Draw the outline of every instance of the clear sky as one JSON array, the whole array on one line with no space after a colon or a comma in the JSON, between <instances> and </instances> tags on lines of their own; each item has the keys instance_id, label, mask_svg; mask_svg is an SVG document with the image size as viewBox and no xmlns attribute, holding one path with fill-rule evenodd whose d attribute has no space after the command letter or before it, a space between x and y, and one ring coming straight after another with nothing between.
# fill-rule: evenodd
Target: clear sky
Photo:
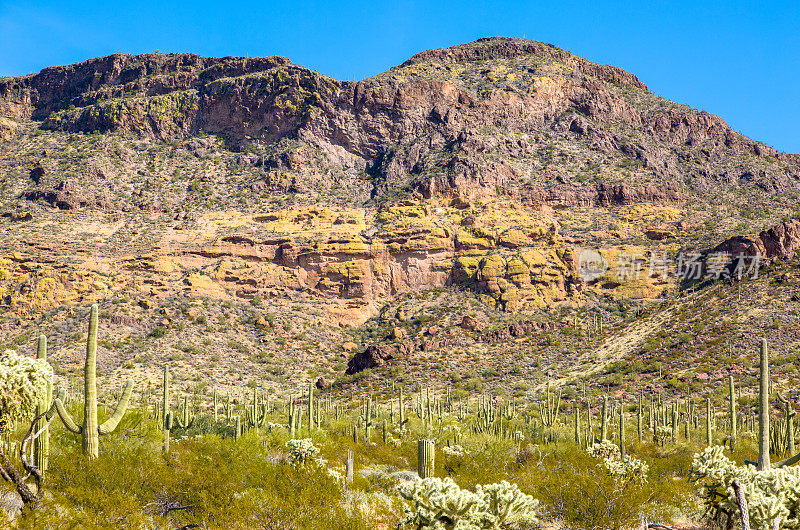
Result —
<instances>
[{"instance_id":1,"label":"clear sky","mask_svg":"<svg viewBox=\"0 0 800 530\"><path fill-rule=\"evenodd\" d=\"M634 73L658 95L721 115L735 130L785 151L800 153L800 3L794 1L686 0L658 1L562 1L538 2L460 0L431 3L416 1L375 2L342 0L285 2L219 1L170 2L166 1L106 1L0 0L0 76L31 73L51 65L66 64L116 52L191 52L210 56L243 55L251 56L280 55L339 79L359 79L384 71L419 51L467 42L483 36L523 37L552 43L593 61L618 66Z\"/></svg>"}]
</instances>

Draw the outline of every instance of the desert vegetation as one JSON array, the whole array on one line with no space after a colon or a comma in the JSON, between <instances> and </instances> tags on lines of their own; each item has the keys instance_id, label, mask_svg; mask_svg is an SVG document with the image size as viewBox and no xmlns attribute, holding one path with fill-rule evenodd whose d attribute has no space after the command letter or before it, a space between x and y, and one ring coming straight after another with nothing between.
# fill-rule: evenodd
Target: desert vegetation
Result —
<instances>
[{"instance_id":1,"label":"desert vegetation","mask_svg":"<svg viewBox=\"0 0 800 530\"><path fill-rule=\"evenodd\" d=\"M46 337L38 338L36 359L8 351L0 359L2 437L0 475L8 483L2 515L18 528L58 528L67 520L81 527L216 528L538 528L561 524L574 528L668 528L702 524L732 528L740 522L753 528L797 528L800 507L793 403L771 384L768 342L761 341L758 388L742 388L731 375L720 400L718 394L674 396L640 395L631 401L602 395L565 397L559 385L548 383L538 399L531 400L389 385L380 394L343 397L309 386L283 395L247 388L234 399L215 390L186 392L171 388L169 366L164 366L161 388L131 401L132 383L119 392L97 392L95 369L98 334L98 307L91 307L83 387L52 391L53 373L46 361Z\"/></svg>"}]
</instances>

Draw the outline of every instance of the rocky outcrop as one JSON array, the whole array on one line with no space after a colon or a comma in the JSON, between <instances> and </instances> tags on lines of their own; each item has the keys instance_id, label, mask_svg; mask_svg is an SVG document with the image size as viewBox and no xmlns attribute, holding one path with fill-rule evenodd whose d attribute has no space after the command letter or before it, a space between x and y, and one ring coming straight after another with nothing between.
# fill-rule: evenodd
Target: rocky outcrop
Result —
<instances>
[{"instance_id":1,"label":"rocky outcrop","mask_svg":"<svg viewBox=\"0 0 800 530\"><path fill-rule=\"evenodd\" d=\"M26 191L22 193L21 198L31 201L43 201L52 206L62 210L73 210L92 205L102 208L112 208L113 204L107 197L88 194L81 190L79 182L74 179L69 179L61 181L55 189L47 188L37 188Z\"/></svg>"},{"instance_id":2,"label":"rocky outcrop","mask_svg":"<svg viewBox=\"0 0 800 530\"><path fill-rule=\"evenodd\" d=\"M612 185L600 184L592 186L576 184L569 185L559 185L546 188L535 188L524 190L520 198L523 203L535 207L546 205L557 208L625 205L643 202L668 203L679 203L686 200L686 194L678 191L674 186L668 185L660 187L653 186L633 187L622 184Z\"/></svg>"},{"instance_id":3,"label":"rocky outcrop","mask_svg":"<svg viewBox=\"0 0 800 530\"><path fill-rule=\"evenodd\" d=\"M749 258L760 256L761 264L766 264L778 258L793 258L800 248L800 219L791 219L762 232L757 236L736 236L729 239L707 252L708 255L725 252L732 258L743 256ZM736 264L732 262L730 266L732 267Z\"/></svg>"},{"instance_id":4,"label":"rocky outcrop","mask_svg":"<svg viewBox=\"0 0 800 530\"><path fill-rule=\"evenodd\" d=\"M494 343L506 341L510 339L522 337L531 334L540 333L544 331L552 331L557 328L556 324L549 322L521 321L512 323L505 327L485 334L480 337L481 341L490 343Z\"/></svg>"},{"instance_id":5,"label":"rocky outcrop","mask_svg":"<svg viewBox=\"0 0 800 530\"><path fill-rule=\"evenodd\" d=\"M396 358L405 357L413 353L415 349L414 343L409 342L394 344L388 344L370 345L363 351L358 353L352 357L348 363L345 373L349 375L355 374L364 370L385 366L390 361Z\"/></svg>"}]
</instances>

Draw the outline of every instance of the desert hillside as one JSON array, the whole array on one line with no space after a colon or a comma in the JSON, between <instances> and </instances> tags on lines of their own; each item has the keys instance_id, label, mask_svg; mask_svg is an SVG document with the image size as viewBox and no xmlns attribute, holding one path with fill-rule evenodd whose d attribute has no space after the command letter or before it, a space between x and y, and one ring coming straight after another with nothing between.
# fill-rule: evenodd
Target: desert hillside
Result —
<instances>
[{"instance_id":1,"label":"desert hillside","mask_svg":"<svg viewBox=\"0 0 800 530\"><path fill-rule=\"evenodd\" d=\"M720 117L660 98L631 73L583 59L549 44L518 39L488 38L451 48L426 51L379 75L356 82L336 80L281 58L207 58L189 54L112 55L0 81L0 343L32 353L39 332L49 336L51 361L62 379L80 377L88 305L100 304L100 377L113 384L133 376L137 392L154 393L166 362L184 390L202 384L233 389L248 384L285 392L317 380L340 391L406 381L532 397L550 378L578 393L589 383L622 393L665 390L675 393L725 380L730 373L753 376L756 337L773 336L782 379L796 377L800 291L794 254L800 243L797 205L800 194L800 159L735 133ZM707 262L721 251L763 255L758 274L728 280ZM608 268L589 278L581 273L582 255L600 256ZM686 280L679 263L688 254L703 262L699 278Z\"/></svg>"}]
</instances>

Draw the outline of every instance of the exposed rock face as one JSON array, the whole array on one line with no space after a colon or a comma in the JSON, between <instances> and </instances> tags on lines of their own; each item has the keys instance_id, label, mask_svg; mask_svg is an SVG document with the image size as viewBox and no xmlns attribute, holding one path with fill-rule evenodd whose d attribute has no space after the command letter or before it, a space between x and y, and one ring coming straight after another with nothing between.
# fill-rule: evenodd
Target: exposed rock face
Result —
<instances>
[{"instance_id":1,"label":"exposed rock face","mask_svg":"<svg viewBox=\"0 0 800 530\"><path fill-rule=\"evenodd\" d=\"M636 298L659 296L668 282L621 282L609 275L589 285L576 274L577 254L585 247L600 247L610 264L623 247L646 236L653 248L686 241L682 206L731 182L730 188L769 195L800 188L800 161L735 133L718 117L658 98L633 75L617 68L595 64L545 43L494 37L443 50L427 51L384 73L358 82L338 81L280 58L206 58L190 54L114 55L0 81L0 149L15 156L0 157L0 174L9 175L3 211L31 211L36 221L63 209L97 223L59 234L77 254L99 253L124 275L144 270L154 275L135 298L148 310L154 297L182 296L250 300L288 293L314 297L339 324L357 324L375 315L382 302L401 294L453 286L474 290L482 302L504 311L533 310L560 304L581 305L585 293ZM5 289L18 308L32 302L32 278L15 269ZM758 243L779 253L792 246L778 234ZM439 348L448 340L431 334L419 348ZM48 248L50 233L26 244ZM263 316L254 321L261 331L271 326ZM537 329L504 329L503 337ZM16 151L24 151L25 163L17 168ZM95 209L110 210L107 217L93 215ZM406 340L400 325L394 339ZM59 300L77 300L59 291Z\"/></svg>"},{"instance_id":2,"label":"exposed rock face","mask_svg":"<svg viewBox=\"0 0 800 530\"><path fill-rule=\"evenodd\" d=\"M719 117L674 105L656 106L646 86L633 75L618 68L595 64L546 43L493 37L453 48L423 52L384 74L359 82L339 82L278 57L255 58L206 58L190 54L113 55L73 65L48 68L35 75L0 80L0 115L12 120L32 118L44 121L44 127L69 131L123 131L164 140L186 139L201 131L223 135L231 148L242 149L254 143L268 145L287 139L297 140L293 147L247 161L289 176L271 176L251 188L258 192L273 190L293 193L328 184L317 177L330 168L371 175L369 195L375 197L411 184L425 198L437 196L472 198L501 194L518 196L524 203L565 206L626 204L642 200L675 201L682 198L674 184L689 175L708 180L740 179L771 190L799 186L800 161L735 133ZM552 142L578 142L578 164L590 168L609 163L607 154L650 178L653 184L623 185L554 186L553 179L575 175L542 156ZM741 154L781 162L743 171L729 159ZM485 134L486 127L504 131L503 135ZM511 70L501 61L514 61ZM527 185L531 179L544 185Z\"/></svg>"},{"instance_id":3,"label":"exposed rock face","mask_svg":"<svg viewBox=\"0 0 800 530\"><path fill-rule=\"evenodd\" d=\"M765 264L777 258L793 258L800 247L800 219L791 219L762 232L757 237L747 236L737 236L729 239L712 249L709 253L722 252L727 252L732 259L741 255L749 257L759 255L763 261L760 263Z\"/></svg>"},{"instance_id":4,"label":"exposed rock face","mask_svg":"<svg viewBox=\"0 0 800 530\"><path fill-rule=\"evenodd\" d=\"M550 322L522 321L513 323L504 328L482 335L480 340L492 343L501 342L506 340L544 331L556 330L556 325Z\"/></svg>"},{"instance_id":5,"label":"exposed rock face","mask_svg":"<svg viewBox=\"0 0 800 530\"><path fill-rule=\"evenodd\" d=\"M483 327L481 323L474 318L467 315L465 315L462 319L460 326L463 329L470 331L481 331Z\"/></svg>"},{"instance_id":6,"label":"exposed rock face","mask_svg":"<svg viewBox=\"0 0 800 530\"><path fill-rule=\"evenodd\" d=\"M390 344L370 345L362 352L357 353L349 362L345 373L351 375L367 369L384 366L390 361L398 357L404 357L410 355L415 349L413 343L407 342L396 344Z\"/></svg>"}]
</instances>

